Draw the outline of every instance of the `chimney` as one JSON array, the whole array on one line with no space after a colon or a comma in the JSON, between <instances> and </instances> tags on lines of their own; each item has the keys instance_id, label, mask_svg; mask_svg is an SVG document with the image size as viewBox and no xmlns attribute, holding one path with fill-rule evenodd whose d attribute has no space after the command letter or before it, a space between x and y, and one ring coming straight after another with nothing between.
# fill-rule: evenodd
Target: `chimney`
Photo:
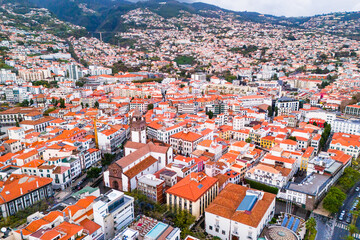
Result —
<instances>
[{"instance_id":1,"label":"chimney","mask_svg":"<svg viewBox=\"0 0 360 240\"><path fill-rule=\"evenodd\" d=\"M37 180L36 183L37 188L39 188L39 185Z\"/></svg>"},{"instance_id":2,"label":"chimney","mask_svg":"<svg viewBox=\"0 0 360 240\"><path fill-rule=\"evenodd\" d=\"M21 195L23 195L23 192L21 187L20 190Z\"/></svg>"}]
</instances>

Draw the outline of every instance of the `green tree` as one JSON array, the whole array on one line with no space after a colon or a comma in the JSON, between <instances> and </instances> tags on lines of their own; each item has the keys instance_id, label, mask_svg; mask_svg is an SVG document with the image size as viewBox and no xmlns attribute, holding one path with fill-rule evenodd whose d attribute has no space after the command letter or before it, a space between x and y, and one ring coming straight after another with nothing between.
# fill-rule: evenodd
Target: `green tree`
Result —
<instances>
[{"instance_id":1,"label":"green tree","mask_svg":"<svg viewBox=\"0 0 360 240\"><path fill-rule=\"evenodd\" d=\"M20 104L21 107L25 107L29 106L29 101L27 100L25 100L21 103Z\"/></svg>"},{"instance_id":2,"label":"green tree","mask_svg":"<svg viewBox=\"0 0 360 240\"><path fill-rule=\"evenodd\" d=\"M49 113L57 109L53 107L48 109L44 112L44 116L49 116Z\"/></svg>"},{"instance_id":3,"label":"green tree","mask_svg":"<svg viewBox=\"0 0 360 240\"><path fill-rule=\"evenodd\" d=\"M251 141L251 138L248 138L246 139L245 140L246 143L251 143L252 139Z\"/></svg>"},{"instance_id":4,"label":"green tree","mask_svg":"<svg viewBox=\"0 0 360 240\"><path fill-rule=\"evenodd\" d=\"M98 109L99 107L99 102L97 100L94 105L95 106L93 107Z\"/></svg>"},{"instance_id":5,"label":"green tree","mask_svg":"<svg viewBox=\"0 0 360 240\"><path fill-rule=\"evenodd\" d=\"M102 166L106 166L110 165L115 158L115 156L114 155L109 153L105 153L104 156L101 161Z\"/></svg>"},{"instance_id":6,"label":"green tree","mask_svg":"<svg viewBox=\"0 0 360 240\"><path fill-rule=\"evenodd\" d=\"M352 168L349 167L345 169L343 174L340 178L338 182L338 185L341 190L345 192L349 191L355 184L357 182L360 180L360 173L356 170Z\"/></svg>"},{"instance_id":7,"label":"green tree","mask_svg":"<svg viewBox=\"0 0 360 240\"><path fill-rule=\"evenodd\" d=\"M30 105L33 105L34 103L33 99L30 100Z\"/></svg>"},{"instance_id":8,"label":"green tree","mask_svg":"<svg viewBox=\"0 0 360 240\"><path fill-rule=\"evenodd\" d=\"M315 126L317 126L317 122L316 124L315 120L312 124Z\"/></svg>"},{"instance_id":9,"label":"green tree","mask_svg":"<svg viewBox=\"0 0 360 240\"><path fill-rule=\"evenodd\" d=\"M316 228L316 220L312 217L308 219L305 224L306 230L305 239L312 240L314 240L316 236L317 231Z\"/></svg>"},{"instance_id":10,"label":"green tree","mask_svg":"<svg viewBox=\"0 0 360 240\"><path fill-rule=\"evenodd\" d=\"M278 116L278 107L275 107L274 110L275 116Z\"/></svg>"},{"instance_id":11,"label":"green tree","mask_svg":"<svg viewBox=\"0 0 360 240\"><path fill-rule=\"evenodd\" d=\"M90 67L89 66L89 63L84 59L80 59L80 63L86 68Z\"/></svg>"},{"instance_id":12,"label":"green tree","mask_svg":"<svg viewBox=\"0 0 360 240\"><path fill-rule=\"evenodd\" d=\"M79 87L83 87L85 85L85 81L76 81L75 85Z\"/></svg>"},{"instance_id":13,"label":"green tree","mask_svg":"<svg viewBox=\"0 0 360 240\"><path fill-rule=\"evenodd\" d=\"M147 108L148 110L152 110L154 107L155 106L151 103L149 104L148 104Z\"/></svg>"},{"instance_id":14,"label":"green tree","mask_svg":"<svg viewBox=\"0 0 360 240\"><path fill-rule=\"evenodd\" d=\"M214 114L211 110L205 113L208 115L209 119L212 119Z\"/></svg>"},{"instance_id":15,"label":"green tree","mask_svg":"<svg viewBox=\"0 0 360 240\"><path fill-rule=\"evenodd\" d=\"M271 106L268 106L268 110L267 108L268 112L268 117L272 117L273 115L273 110Z\"/></svg>"},{"instance_id":16,"label":"green tree","mask_svg":"<svg viewBox=\"0 0 360 240\"><path fill-rule=\"evenodd\" d=\"M53 99L52 97L51 104L56 107L58 104L58 99L57 101L54 97Z\"/></svg>"},{"instance_id":17,"label":"green tree","mask_svg":"<svg viewBox=\"0 0 360 240\"><path fill-rule=\"evenodd\" d=\"M90 179L95 179L99 177L99 176L102 171L100 168L95 167L91 167L87 172L87 177L92 178Z\"/></svg>"},{"instance_id":18,"label":"green tree","mask_svg":"<svg viewBox=\"0 0 360 240\"><path fill-rule=\"evenodd\" d=\"M355 235L354 234L359 232L358 228L355 226L357 225L351 224L348 226L349 235L351 236Z\"/></svg>"},{"instance_id":19,"label":"green tree","mask_svg":"<svg viewBox=\"0 0 360 240\"><path fill-rule=\"evenodd\" d=\"M60 106L58 107L62 108L66 108L65 103L65 99L60 98Z\"/></svg>"},{"instance_id":20,"label":"green tree","mask_svg":"<svg viewBox=\"0 0 360 240\"><path fill-rule=\"evenodd\" d=\"M334 213L338 212L343 202L346 198L346 194L336 187L331 187L328 193L324 199L323 204L323 208L332 213Z\"/></svg>"},{"instance_id":21,"label":"green tree","mask_svg":"<svg viewBox=\"0 0 360 240\"><path fill-rule=\"evenodd\" d=\"M16 121L16 127L20 127L20 125L18 121Z\"/></svg>"},{"instance_id":22,"label":"green tree","mask_svg":"<svg viewBox=\"0 0 360 240\"><path fill-rule=\"evenodd\" d=\"M183 240L190 232L189 228L195 221L195 217L187 211L186 210L182 210L177 213L174 221L175 226L179 227L182 230L181 237Z\"/></svg>"},{"instance_id":23,"label":"green tree","mask_svg":"<svg viewBox=\"0 0 360 240\"><path fill-rule=\"evenodd\" d=\"M343 239L346 240L355 240L355 237L351 236L352 235L348 235Z\"/></svg>"},{"instance_id":24,"label":"green tree","mask_svg":"<svg viewBox=\"0 0 360 240\"><path fill-rule=\"evenodd\" d=\"M173 60L179 65L185 65L187 64L192 65L196 62L195 61L194 57L190 56L187 56L183 55L184 56L178 56Z\"/></svg>"},{"instance_id":25,"label":"green tree","mask_svg":"<svg viewBox=\"0 0 360 240\"><path fill-rule=\"evenodd\" d=\"M326 124L326 125L323 132L321 136L320 143L320 148L322 149L325 145L331 132L331 126L330 124Z\"/></svg>"},{"instance_id":26,"label":"green tree","mask_svg":"<svg viewBox=\"0 0 360 240\"><path fill-rule=\"evenodd\" d=\"M86 108L89 108L89 104L87 102L85 105Z\"/></svg>"},{"instance_id":27,"label":"green tree","mask_svg":"<svg viewBox=\"0 0 360 240\"><path fill-rule=\"evenodd\" d=\"M294 136L290 136L288 139L295 141L296 141L296 137Z\"/></svg>"}]
</instances>

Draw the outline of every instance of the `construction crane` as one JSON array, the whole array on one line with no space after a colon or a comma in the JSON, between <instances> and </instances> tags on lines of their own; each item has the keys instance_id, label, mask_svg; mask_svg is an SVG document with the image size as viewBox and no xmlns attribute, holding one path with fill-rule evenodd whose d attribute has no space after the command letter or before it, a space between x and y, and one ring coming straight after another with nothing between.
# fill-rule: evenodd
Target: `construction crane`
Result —
<instances>
[{"instance_id":1,"label":"construction crane","mask_svg":"<svg viewBox=\"0 0 360 240\"><path fill-rule=\"evenodd\" d=\"M97 121L96 116L93 120L94 128L95 141L95 145L97 149L99 149L98 142L98 138L97 127L97 123L96 125Z\"/></svg>"}]
</instances>

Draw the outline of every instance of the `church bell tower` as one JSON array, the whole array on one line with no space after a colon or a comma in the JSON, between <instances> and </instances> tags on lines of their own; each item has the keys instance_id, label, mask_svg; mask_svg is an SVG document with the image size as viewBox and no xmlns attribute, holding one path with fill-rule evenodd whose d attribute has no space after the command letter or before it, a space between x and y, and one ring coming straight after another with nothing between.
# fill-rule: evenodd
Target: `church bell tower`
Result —
<instances>
[{"instance_id":1,"label":"church bell tower","mask_svg":"<svg viewBox=\"0 0 360 240\"><path fill-rule=\"evenodd\" d=\"M138 108L135 108L134 113L131 119L131 141L133 142L142 143L146 144L146 124L145 119L141 113Z\"/></svg>"}]
</instances>

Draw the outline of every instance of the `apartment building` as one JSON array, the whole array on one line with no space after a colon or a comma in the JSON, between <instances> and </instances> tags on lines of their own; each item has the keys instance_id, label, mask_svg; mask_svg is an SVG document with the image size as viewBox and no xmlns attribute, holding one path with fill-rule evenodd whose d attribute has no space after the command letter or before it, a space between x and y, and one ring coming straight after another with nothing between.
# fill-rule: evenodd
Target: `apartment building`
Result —
<instances>
[{"instance_id":1,"label":"apartment building","mask_svg":"<svg viewBox=\"0 0 360 240\"><path fill-rule=\"evenodd\" d=\"M360 136L358 135L351 134L347 134L339 132L340 133L335 133L332 138L332 140L330 144L330 149L340 150L356 159L360 156Z\"/></svg>"},{"instance_id":2,"label":"apartment building","mask_svg":"<svg viewBox=\"0 0 360 240\"><path fill-rule=\"evenodd\" d=\"M355 104L357 105L350 105L346 106L345 110L345 114L356 116L360 116L360 103Z\"/></svg>"},{"instance_id":3,"label":"apartment building","mask_svg":"<svg viewBox=\"0 0 360 240\"><path fill-rule=\"evenodd\" d=\"M45 177L30 176L25 174L11 174L8 178L4 183L0 191L0 214L5 218L10 216L26 208L31 206L39 201L52 197L53 195L52 183L53 179Z\"/></svg>"},{"instance_id":4,"label":"apartment building","mask_svg":"<svg viewBox=\"0 0 360 240\"><path fill-rule=\"evenodd\" d=\"M349 134L360 135L360 120L356 119L342 119L336 118L338 119L334 120L331 126L331 131L336 133L338 132L345 133Z\"/></svg>"},{"instance_id":5,"label":"apartment building","mask_svg":"<svg viewBox=\"0 0 360 240\"><path fill-rule=\"evenodd\" d=\"M282 97L277 100L275 104L275 107L277 107L279 116L283 115L287 115L292 112L294 111L298 111L299 109L299 101L295 100L291 98L286 97Z\"/></svg>"},{"instance_id":6,"label":"apartment building","mask_svg":"<svg viewBox=\"0 0 360 240\"><path fill-rule=\"evenodd\" d=\"M141 191L146 196L153 201L162 203L165 202L165 197L164 199L165 191L165 180L160 179L155 177L157 176L151 174L147 174L140 177L138 180L137 190Z\"/></svg>"},{"instance_id":7,"label":"apartment building","mask_svg":"<svg viewBox=\"0 0 360 240\"><path fill-rule=\"evenodd\" d=\"M104 194L94 200L93 210L94 218L95 223L99 224L104 232L104 240L112 239L115 235L119 233L127 227L134 219L134 198L126 195L122 192L113 189Z\"/></svg>"},{"instance_id":8,"label":"apartment building","mask_svg":"<svg viewBox=\"0 0 360 240\"><path fill-rule=\"evenodd\" d=\"M186 128L182 131L174 134L170 136L170 143L178 154L186 155L190 155L196 148L199 142L201 142L204 136L190 131Z\"/></svg>"}]
</instances>

